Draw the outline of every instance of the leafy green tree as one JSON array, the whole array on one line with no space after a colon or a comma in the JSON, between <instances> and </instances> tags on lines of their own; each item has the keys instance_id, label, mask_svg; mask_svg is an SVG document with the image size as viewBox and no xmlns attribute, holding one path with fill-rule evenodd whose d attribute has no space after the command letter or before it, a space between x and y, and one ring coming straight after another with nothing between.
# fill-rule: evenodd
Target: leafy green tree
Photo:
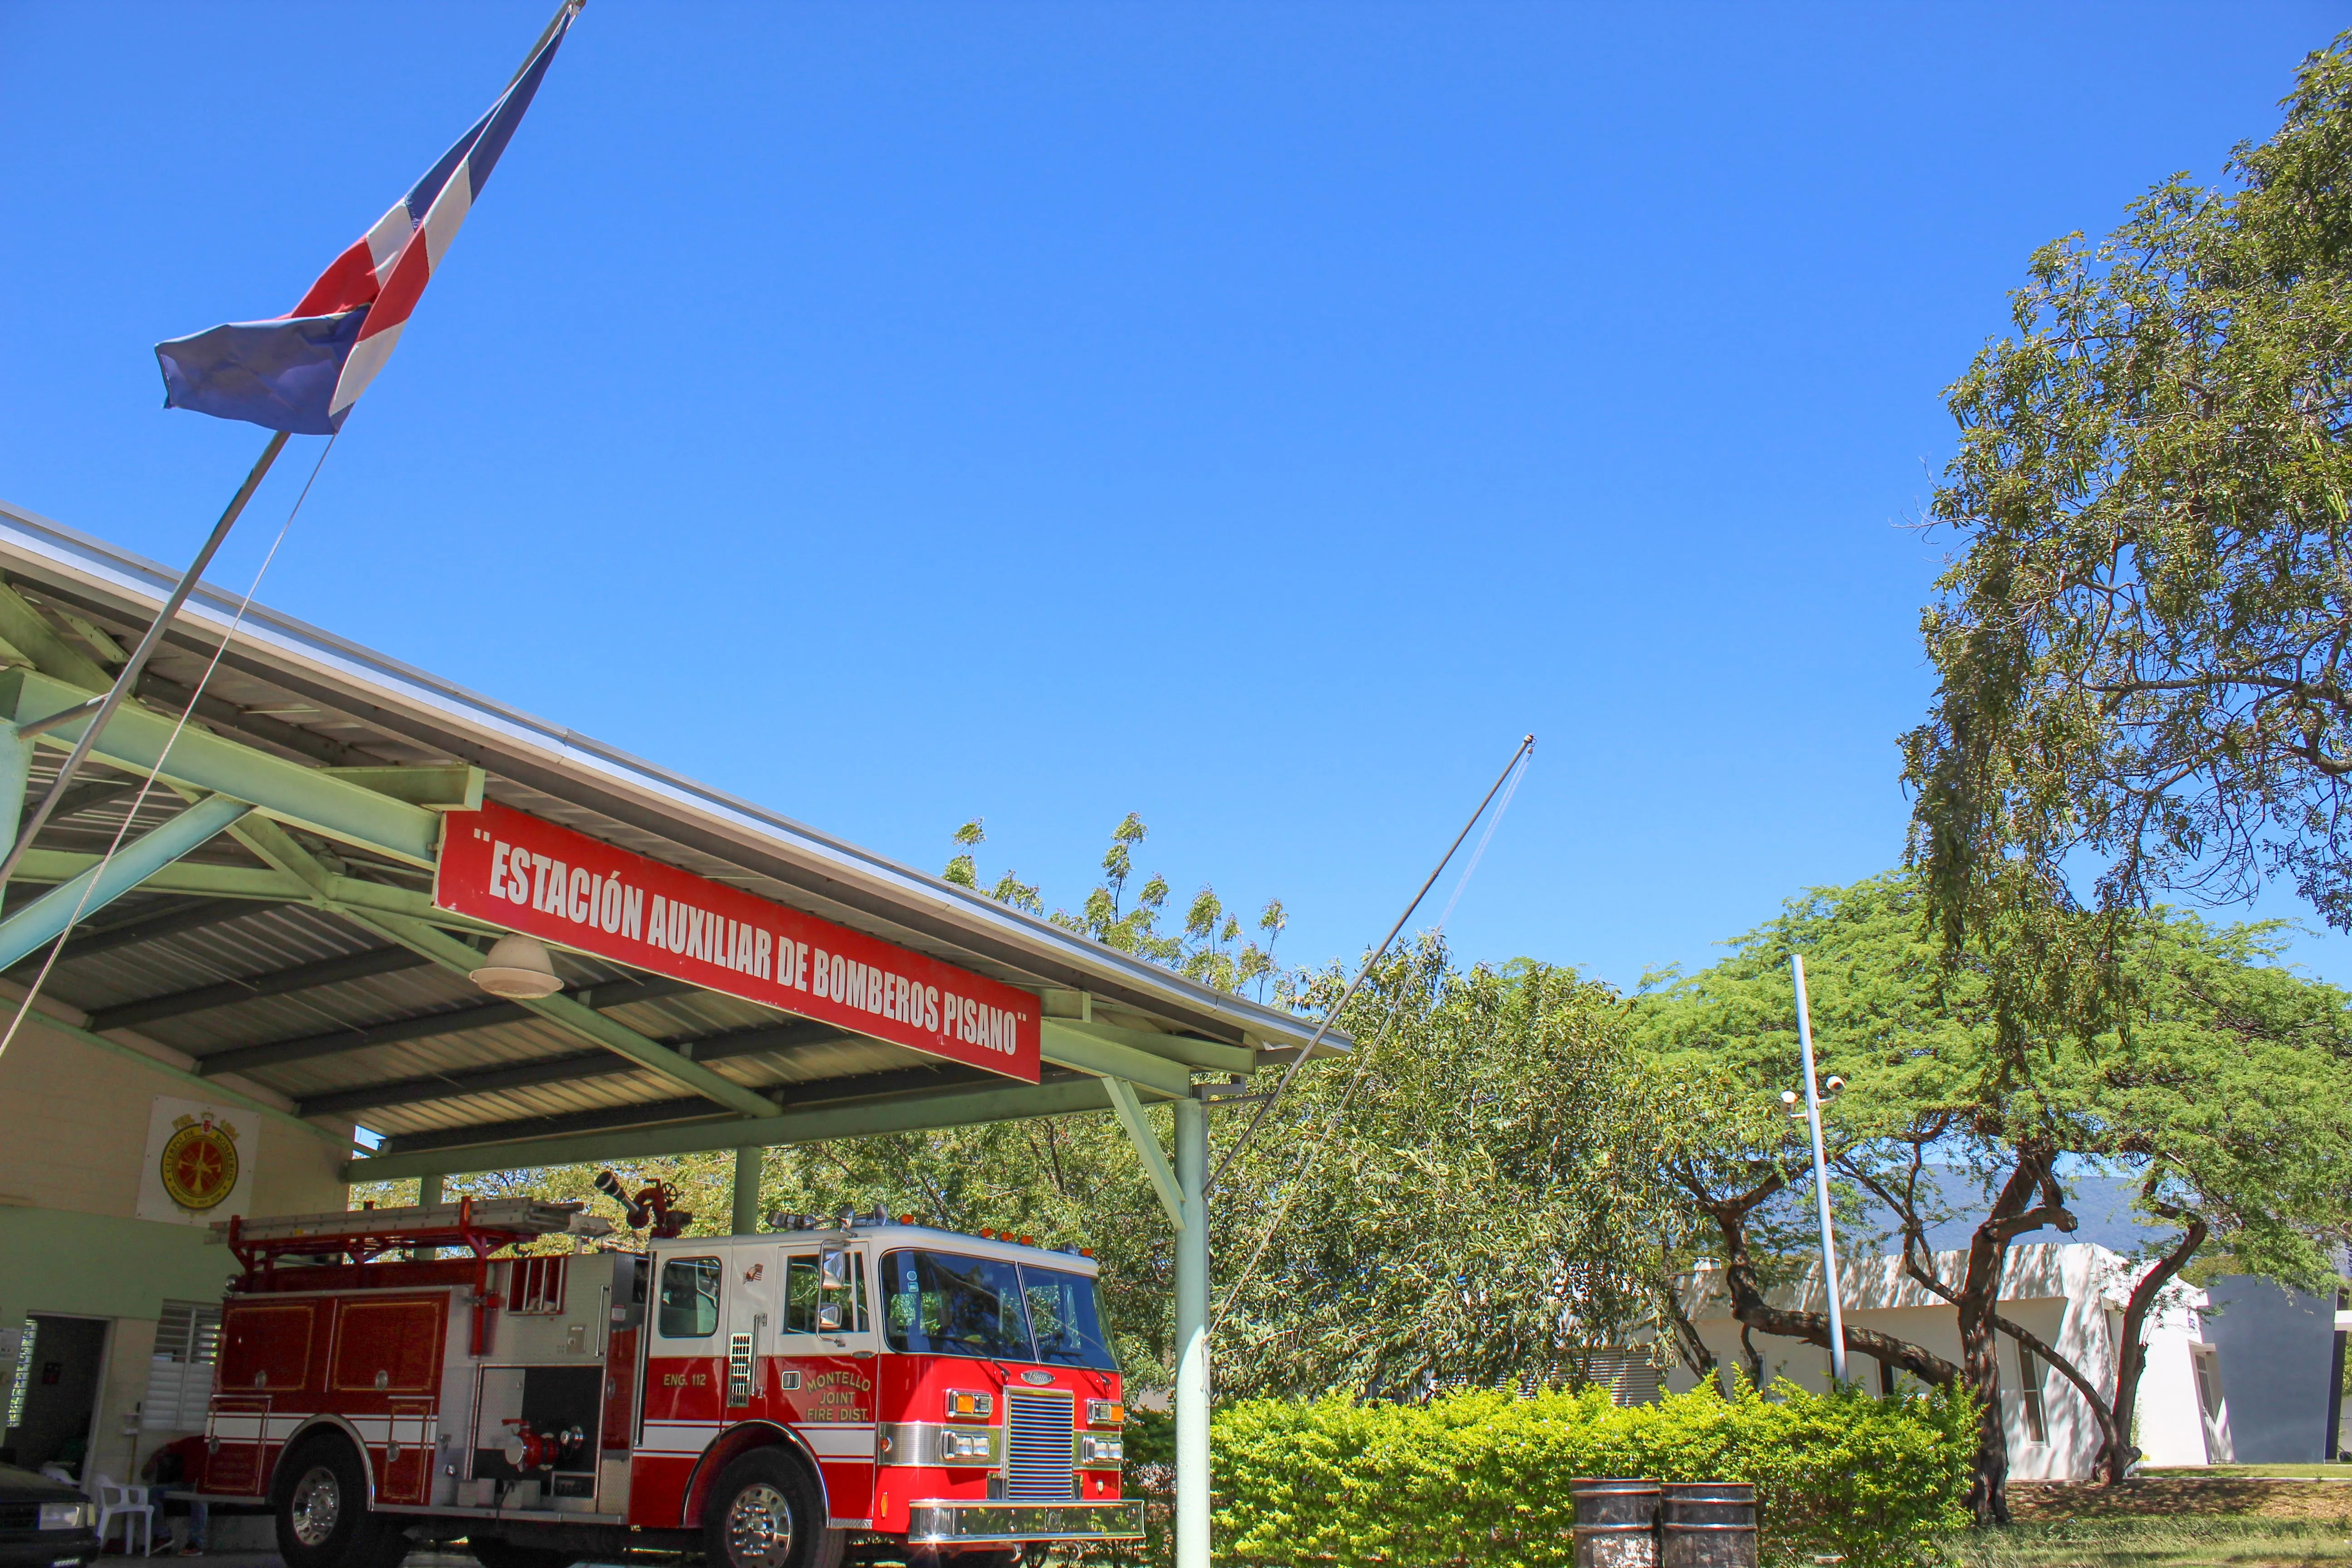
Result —
<instances>
[{"instance_id":1,"label":"leafy green tree","mask_svg":"<svg viewBox=\"0 0 2352 1568\"><path fill-rule=\"evenodd\" d=\"M1940 682L1928 720L1904 739L1907 780L1916 792L1911 849L1947 937L2054 917L2068 904L2068 872L2095 865L2101 908L2137 909L2168 888L2223 899L2249 896L2266 874L2285 874L2332 926L2352 927L2352 34L2305 60L2276 133L2234 153L2225 189L2203 190L2177 174L2132 206L2125 224L2095 246L2071 236L2034 253L2028 283L2012 296L2013 333L1986 346L1947 395L1961 437L1927 515L1962 536L1922 627Z\"/></svg>"},{"instance_id":2,"label":"leafy green tree","mask_svg":"<svg viewBox=\"0 0 2352 1568\"><path fill-rule=\"evenodd\" d=\"M1135 871L1134 852L1150 835L1138 814L1129 813L1113 829L1100 868L1103 875L1076 912L1059 907L1048 918L1056 925L1235 994L1251 986L1263 1001L1271 984L1278 996L1286 978L1275 962L1274 948L1289 918L1280 900L1269 900L1253 922L1265 940L1263 946L1245 933L1240 916L1231 911L1212 887L1203 884L1186 907L1180 928L1161 929L1172 890L1167 878L1154 873L1142 882L1131 904L1127 901L1128 884ZM977 889L981 883L974 848L986 840L982 820L976 817L957 829L953 838L960 851L943 869L943 879ZM990 890L990 896L1034 914L1045 913L1037 887L1021 883L1009 868Z\"/></svg>"},{"instance_id":3,"label":"leafy green tree","mask_svg":"<svg viewBox=\"0 0 2352 1568\"><path fill-rule=\"evenodd\" d=\"M1440 943L1429 939L1380 964L1339 1020L1356 1042L1351 1058L1300 1078L1245 1152L1221 1179L1212 1224L1214 1250L1228 1270L1221 1281L1220 1384L1234 1394L1419 1397L1440 1384L1576 1381L1580 1352L1654 1316L1655 1238L1675 1207L1660 1174L1680 1116L1664 1080L1644 1071L1631 1048L1626 1005L1614 992L1571 971L1518 960L1500 970L1454 968ZM1334 968L1310 977L1300 1000L1317 1009L1341 992L1348 977Z\"/></svg>"},{"instance_id":4,"label":"leafy green tree","mask_svg":"<svg viewBox=\"0 0 2352 1568\"><path fill-rule=\"evenodd\" d=\"M1707 1121L1716 1167L1686 1155L1689 1167L1724 1173L1693 1188L1704 1209L1802 1166L1794 1134L1778 1147L1754 1108L1799 1074L1786 955L1805 954L1821 1071L1848 1083L1825 1109L1825 1132L1843 1173L1895 1211L1910 1276L1956 1306L1965 1351L1960 1374L1982 1411L1973 1506L1983 1520L2004 1518L2006 1456L1998 1418L1997 1332L2027 1343L2083 1392L2102 1426L2110 1476L2127 1466L2144 1320L2158 1296L2211 1238L2230 1248L2235 1267L2311 1286L2328 1275L2320 1240L2342 1235L2352 1214L2352 1052L2347 1052L2347 997L2282 967L2276 927L2215 927L2167 910L2123 921L2080 916L2115 942L2131 1011L2105 1031L2084 1037L2069 1019L2012 1051L1997 982L2002 955L1953 963L1921 919L1925 898L1915 879L1891 875L1795 900L1781 918L1742 939L1724 963L1647 998L1646 1038L1669 1067L1723 1075ZM2008 1246L2039 1229L2074 1230L2062 1174L2070 1163L2127 1175L2140 1185L2142 1211L2177 1227L2137 1273L2127 1309L2121 1379L2111 1391L1997 1309ZM1919 1181L1929 1163L1965 1170L1982 1194L1959 1279L1938 1278L1922 1239L1940 1200ZM1735 1312L1745 1323L1827 1344L1820 1315L1759 1313L1757 1290L1733 1283Z\"/></svg>"}]
</instances>

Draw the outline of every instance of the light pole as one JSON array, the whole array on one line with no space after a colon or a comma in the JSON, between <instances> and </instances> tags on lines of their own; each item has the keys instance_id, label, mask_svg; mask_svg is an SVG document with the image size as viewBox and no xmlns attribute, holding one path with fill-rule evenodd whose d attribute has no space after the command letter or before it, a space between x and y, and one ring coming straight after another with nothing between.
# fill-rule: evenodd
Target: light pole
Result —
<instances>
[{"instance_id":1,"label":"light pole","mask_svg":"<svg viewBox=\"0 0 2352 1568\"><path fill-rule=\"evenodd\" d=\"M1814 1058L1806 983L1801 956L1792 953L1791 962L1800 1034L1806 1112L1810 1131L1831 1348L1832 1376L1841 1384L1848 1378L1845 1342L1843 1337L1837 1268Z\"/></svg>"}]
</instances>

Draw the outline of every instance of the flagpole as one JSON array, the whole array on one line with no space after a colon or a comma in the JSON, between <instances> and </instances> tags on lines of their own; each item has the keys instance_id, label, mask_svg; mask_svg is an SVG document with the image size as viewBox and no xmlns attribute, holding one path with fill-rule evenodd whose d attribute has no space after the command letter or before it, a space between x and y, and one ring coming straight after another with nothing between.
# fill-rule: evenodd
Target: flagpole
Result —
<instances>
[{"instance_id":1,"label":"flagpole","mask_svg":"<svg viewBox=\"0 0 2352 1568\"><path fill-rule=\"evenodd\" d=\"M18 736L27 739L89 715L89 722L42 801L29 816L0 867L0 888L5 888L113 713L136 683L156 647L289 438L287 432L275 432L201 549L151 625L105 696L17 727Z\"/></svg>"},{"instance_id":2,"label":"flagpole","mask_svg":"<svg viewBox=\"0 0 2352 1568\"><path fill-rule=\"evenodd\" d=\"M1804 1075L1805 1114L1810 1131L1820 1243L1823 1271L1833 1384L1848 1381L1847 1354L1843 1326L1836 1249L1832 1228L1831 1198L1826 1176L1825 1157L1808 995L1801 955L1790 954L1799 1025L1802 1070Z\"/></svg>"}]
</instances>

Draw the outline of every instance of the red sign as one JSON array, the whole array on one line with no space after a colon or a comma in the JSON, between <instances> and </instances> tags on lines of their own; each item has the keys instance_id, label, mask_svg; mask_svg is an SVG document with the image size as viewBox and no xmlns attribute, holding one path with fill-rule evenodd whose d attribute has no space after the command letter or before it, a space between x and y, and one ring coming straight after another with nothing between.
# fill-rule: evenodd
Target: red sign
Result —
<instances>
[{"instance_id":1,"label":"red sign","mask_svg":"<svg viewBox=\"0 0 2352 1568\"><path fill-rule=\"evenodd\" d=\"M612 846L501 805L488 804L477 812L447 813L434 894L436 906L568 947L1034 1084L1040 1079L1040 1005L1032 994Z\"/></svg>"}]
</instances>

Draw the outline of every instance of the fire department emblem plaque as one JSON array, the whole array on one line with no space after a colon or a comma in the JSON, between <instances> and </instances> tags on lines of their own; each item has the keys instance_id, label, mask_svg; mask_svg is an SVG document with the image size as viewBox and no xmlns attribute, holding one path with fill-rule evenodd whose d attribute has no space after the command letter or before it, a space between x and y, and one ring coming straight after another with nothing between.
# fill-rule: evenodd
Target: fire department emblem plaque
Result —
<instances>
[{"instance_id":1,"label":"fire department emblem plaque","mask_svg":"<svg viewBox=\"0 0 2352 1568\"><path fill-rule=\"evenodd\" d=\"M166 1139L159 1163L159 1174L165 1194L183 1208L204 1213L216 1207L236 1187L240 1166L234 1129L215 1122L211 1117L199 1118L184 1114L175 1120L173 1132Z\"/></svg>"},{"instance_id":2,"label":"fire department emblem plaque","mask_svg":"<svg viewBox=\"0 0 2352 1568\"><path fill-rule=\"evenodd\" d=\"M247 1112L236 1108L157 1095L152 1101L135 1214L140 1219L199 1226L210 1225L247 1211L258 1160L261 1129Z\"/></svg>"}]
</instances>

